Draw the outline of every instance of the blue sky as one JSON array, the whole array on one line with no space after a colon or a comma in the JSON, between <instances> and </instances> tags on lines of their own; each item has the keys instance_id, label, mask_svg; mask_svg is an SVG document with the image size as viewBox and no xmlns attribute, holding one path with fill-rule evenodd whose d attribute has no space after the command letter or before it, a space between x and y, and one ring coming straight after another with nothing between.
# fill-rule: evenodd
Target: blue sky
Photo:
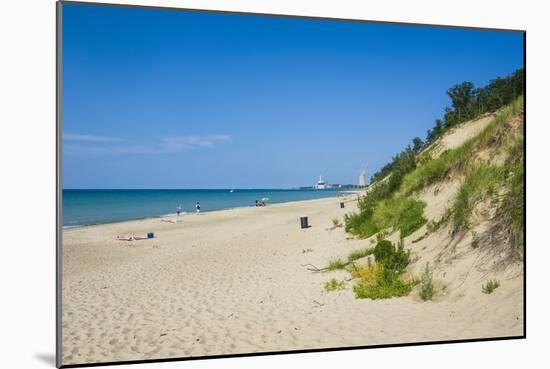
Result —
<instances>
[{"instance_id":1,"label":"blue sky","mask_svg":"<svg viewBox=\"0 0 550 369\"><path fill-rule=\"evenodd\" d=\"M65 3L63 7L63 106L63 187L69 188L280 188L313 184L321 173L329 183L356 183L359 170L366 168L369 177L409 143L414 136L423 137L450 102L444 91L454 84L468 80L480 87L495 77L508 75L523 65L523 41L521 33L269 17L94 6Z\"/></svg>"}]
</instances>

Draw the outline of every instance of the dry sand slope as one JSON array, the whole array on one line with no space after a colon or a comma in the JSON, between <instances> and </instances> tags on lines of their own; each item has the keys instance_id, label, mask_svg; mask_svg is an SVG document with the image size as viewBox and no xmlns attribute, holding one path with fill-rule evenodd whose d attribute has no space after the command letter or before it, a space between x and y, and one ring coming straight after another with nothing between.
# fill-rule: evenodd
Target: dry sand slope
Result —
<instances>
[{"instance_id":1,"label":"dry sand slope","mask_svg":"<svg viewBox=\"0 0 550 369\"><path fill-rule=\"evenodd\" d=\"M425 228L407 238L406 245L419 260L410 267L415 274L426 261L439 261L434 277L437 283L446 284L448 289L432 302L421 302L414 291L409 297L373 301L355 299L350 280L343 291L325 292L322 284L332 278L349 278L348 272L313 273L302 265L309 263L324 267L332 257L347 255L353 249L370 246L370 240L350 240L342 228L331 229L333 218L343 219L344 214L357 208L351 197L344 210L339 208L339 199L323 199L274 205L263 208L245 208L185 216L182 222L169 224L153 219L64 230L63 249L63 364L91 362L213 355L441 340L520 335L523 329L522 300L523 296L521 264L513 265L490 274L500 278L503 285L490 295L481 294L481 284L486 276L484 270L472 267L485 257L480 253L460 252L468 240L449 245L457 251L448 257L441 253L449 242L445 229L421 242L411 243ZM125 242L113 240L119 234L143 234L153 230L158 238L143 241ZM299 229L299 215L309 215L311 229Z\"/></svg>"}]
</instances>

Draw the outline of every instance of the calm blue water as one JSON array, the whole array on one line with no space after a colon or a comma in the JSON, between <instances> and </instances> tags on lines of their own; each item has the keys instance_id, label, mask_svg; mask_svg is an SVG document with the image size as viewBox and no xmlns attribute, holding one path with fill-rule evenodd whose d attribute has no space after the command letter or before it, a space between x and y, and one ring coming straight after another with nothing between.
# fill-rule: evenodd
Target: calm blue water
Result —
<instances>
[{"instance_id":1,"label":"calm blue water","mask_svg":"<svg viewBox=\"0 0 550 369\"><path fill-rule=\"evenodd\" d=\"M228 190L63 190L63 226L66 227L98 224L162 216L175 213L177 205L181 205L184 212L195 212L195 202L199 201L201 205L201 211L208 211L239 207L254 206L255 199L269 198L268 204L280 203L292 201L314 199L336 196L340 191L334 190L275 190L263 189L243 190L235 189L232 193Z\"/></svg>"}]
</instances>

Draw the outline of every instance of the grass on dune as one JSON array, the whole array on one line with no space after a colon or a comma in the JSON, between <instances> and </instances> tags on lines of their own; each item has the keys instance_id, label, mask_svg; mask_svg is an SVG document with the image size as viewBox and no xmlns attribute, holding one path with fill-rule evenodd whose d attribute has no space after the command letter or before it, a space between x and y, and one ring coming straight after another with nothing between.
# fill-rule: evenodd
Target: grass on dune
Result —
<instances>
[{"instance_id":1,"label":"grass on dune","mask_svg":"<svg viewBox=\"0 0 550 369\"><path fill-rule=\"evenodd\" d=\"M467 228L468 224L468 219L476 203L497 193L504 193L497 209L497 215L507 223L513 246L517 246L523 243L524 219L524 202L525 198L524 185L524 168L523 137L519 136L508 149L508 158L504 165L499 166L486 164L478 164L470 165L466 172L465 178L455 199L452 209L452 219L455 226ZM491 136L483 136L482 140L490 140Z\"/></svg>"},{"instance_id":2,"label":"grass on dune","mask_svg":"<svg viewBox=\"0 0 550 369\"><path fill-rule=\"evenodd\" d=\"M400 231L401 237L406 237L418 229L428 221L422 214L426 205L424 202L410 197L401 197L399 198L389 198L378 202L371 212L360 213L351 215L347 219L347 227L349 231L363 238L367 238L381 231L389 229Z\"/></svg>"},{"instance_id":3,"label":"grass on dune","mask_svg":"<svg viewBox=\"0 0 550 369\"><path fill-rule=\"evenodd\" d=\"M362 249L359 249L352 252L348 255L348 262L352 262L354 261L370 255L374 252L374 248L366 248Z\"/></svg>"},{"instance_id":4,"label":"grass on dune","mask_svg":"<svg viewBox=\"0 0 550 369\"><path fill-rule=\"evenodd\" d=\"M468 170L464 181L460 188L453 204L452 219L454 226L468 228L468 219L475 205L480 201L496 193L497 188L501 186L505 178L505 173L504 168L497 166L484 164L480 164Z\"/></svg>"},{"instance_id":5,"label":"grass on dune","mask_svg":"<svg viewBox=\"0 0 550 369\"><path fill-rule=\"evenodd\" d=\"M500 282L498 280L494 279L490 280L485 284L482 285L482 292L486 294L491 294L494 290L500 286Z\"/></svg>"},{"instance_id":6,"label":"grass on dune","mask_svg":"<svg viewBox=\"0 0 550 369\"><path fill-rule=\"evenodd\" d=\"M403 202L397 221L395 228L399 229L401 237L407 237L418 229L428 221L423 214L426 203L410 198L406 198Z\"/></svg>"},{"instance_id":7,"label":"grass on dune","mask_svg":"<svg viewBox=\"0 0 550 369\"><path fill-rule=\"evenodd\" d=\"M434 294L433 277L433 270L430 268L429 263L426 263L423 273L420 280L420 292L419 294L422 300L425 301L432 300Z\"/></svg>"},{"instance_id":8,"label":"grass on dune","mask_svg":"<svg viewBox=\"0 0 550 369\"><path fill-rule=\"evenodd\" d=\"M327 271L342 270L344 269L357 260L370 255L374 253L374 248L365 248L363 249L354 250L350 253L346 259L337 258L330 260L328 266L325 268Z\"/></svg>"},{"instance_id":9,"label":"grass on dune","mask_svg":"<svg viewBox=\"0 0 550 369\"><path fill-rule=\"evenodd\" d=\"M427 186L444 180L451 175L464 175L464 180L451 208L447 210L439 220L434 220L428 224L428 232L435 232L446 220L451 220L458 227L467 227L470 216L476 204L497 193L502 199L498 202L497 215L502 216L508 225L510 234L517 244L522 244L524 217L524 174L523 141L519 140L509 148L509 158L505 164L500 166L477 162L476 155L477 149L498 147L506 136L507 127L500 127L523 108L523 97L520 97L499 111L495 117L480 133L457 148L445 151L438 158L432 159L429 150L416 157L416 165L408 165L402 170L398 169L385 176L386 180L376 183L371 190L359 203L359 213L346 215L345 220L346 231L365 239L376 234L378 242L374 249L358 250L350 255L347 262L341 259L331 261L329 268L345 269L351 263L350 273L357 281L353 288L357 298L369 298L374 299L394 297L407 295L416 284L420 283L420 291L422 300L430 300L434 293L432 278L432 268L427 264L420 279L406 279L402 276L410 260L409 252L404 250L403 238L411 234L427 222L423 214L426 203L413 198L413 194ZM384 239L385 235L398 230L402 238L399 244L395 245ZM352 261L373 254L376 262L358 267ZM492 291L499 284L492 282L483 288Z\"/></svg>"},{"instance_id":10,"label":"grass on dune","mask_svg":"<svg viewBox=\"0 0 550 369\"><path fill-rule=\"evenodd\" d=\"M507 173L507 185L509 189L504 196L499 212L503 217L505 222L507 223L513 247L516 248L524 244L524 225L525 217L524 210L525 192L524 181L525 177L524 168L523 138L519 138L509 149L509 158L505 166Z\"/></svg>"},{"instance_id":11,"label":"grass on dune","mask_svg":"<svg viewBox=\"0 0 550 369\"><path fill-rule=\"evenodd\" d=\"M325 291L329 292L334 291L341 290L345 288L345 281L340 281L334 278L332 278L332 279L324 284L324 287Z\"/></svg>"},{"instance_id":12,"label":"grass on dune","mask_svg":"<svg viewBox=\"0 0 550 369\"><path fill-rule=\"evenodd\" d=\"M491 123L486 127L476 136L468 140L459 147L446 151L438 158L431 160L426 160L424 164L419 166L413 171L407 174L403 179L401 184L400 193L408 195L420 190L425 187L437 182L444 180L452 171L462 171L466 169L471 158L473 149L475 145L479 144L483 145L487 143L497 127L508 120L513 115L520 111L523 107L523 98L520 97L511 104L502 109L495 117Z\"/></svg>"},{"instance_id":13,"label":"grass on dune","mask_svg":"<svg viewBox=\"0 0 550 369\"><path fill-rule=\"evenodd\" d=\"M344 268L350 264L342 259L338 258L336 259L330 260L329 263L328 267L326 269L329 271L339 270L346 269Z\"/></svg>"},{"instance_id":14,"label":"grass on dune","mask_svg":"<svg viewBox=\"0 0 550 369\"><path fill-rule=\"evenodd\" d=\"M401 192L408 195L423 188L446 178L452 169L462 166L466 162L464 161L466 154L470 151L472 143L474 142L470 141L455 149L446 151L438 158L428 161L423 165L418 167L416 170L408 174L403 180L401 187Z\"/></svg>"}]
</instances>

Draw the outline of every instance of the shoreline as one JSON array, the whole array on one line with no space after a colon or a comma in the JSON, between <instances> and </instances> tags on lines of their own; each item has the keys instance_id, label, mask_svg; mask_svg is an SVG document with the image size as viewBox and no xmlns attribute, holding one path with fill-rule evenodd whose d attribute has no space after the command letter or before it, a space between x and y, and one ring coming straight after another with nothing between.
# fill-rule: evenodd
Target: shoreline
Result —
<instances>
[{"instance_id":1,"label":"shoreline","mask_svg":"<svg viewBox=\"0 0 550 369\"><path fill-rule=\"evenodd\" d=\"M77 225L61 225L62 231L84 228L123 223L130 222L137 222L146 220L150 220L168 218L179 218L175 212L170 214L160 215L131 219L117 221ZM272 207L277 205L293 203L298 203L306 201L314 201L326 199L334 199L339 197L337 193L335 196L330 196L313 199L297 200L292 200L288 201L271 203L266 205L266 207ZM201 211L200 214L210 214L216 212L226 211L240 209L257 208L253 204L226 208ZM343 196L350 196L362 193L365 191L363 190L355 190L353 191L343 191L339 193L346 194ZM190 211L188 212L183 212L179 217L183 219L184 217L197 214ZM352 199L346 201L356 201Z\"/></svg>"}]
</instances>

